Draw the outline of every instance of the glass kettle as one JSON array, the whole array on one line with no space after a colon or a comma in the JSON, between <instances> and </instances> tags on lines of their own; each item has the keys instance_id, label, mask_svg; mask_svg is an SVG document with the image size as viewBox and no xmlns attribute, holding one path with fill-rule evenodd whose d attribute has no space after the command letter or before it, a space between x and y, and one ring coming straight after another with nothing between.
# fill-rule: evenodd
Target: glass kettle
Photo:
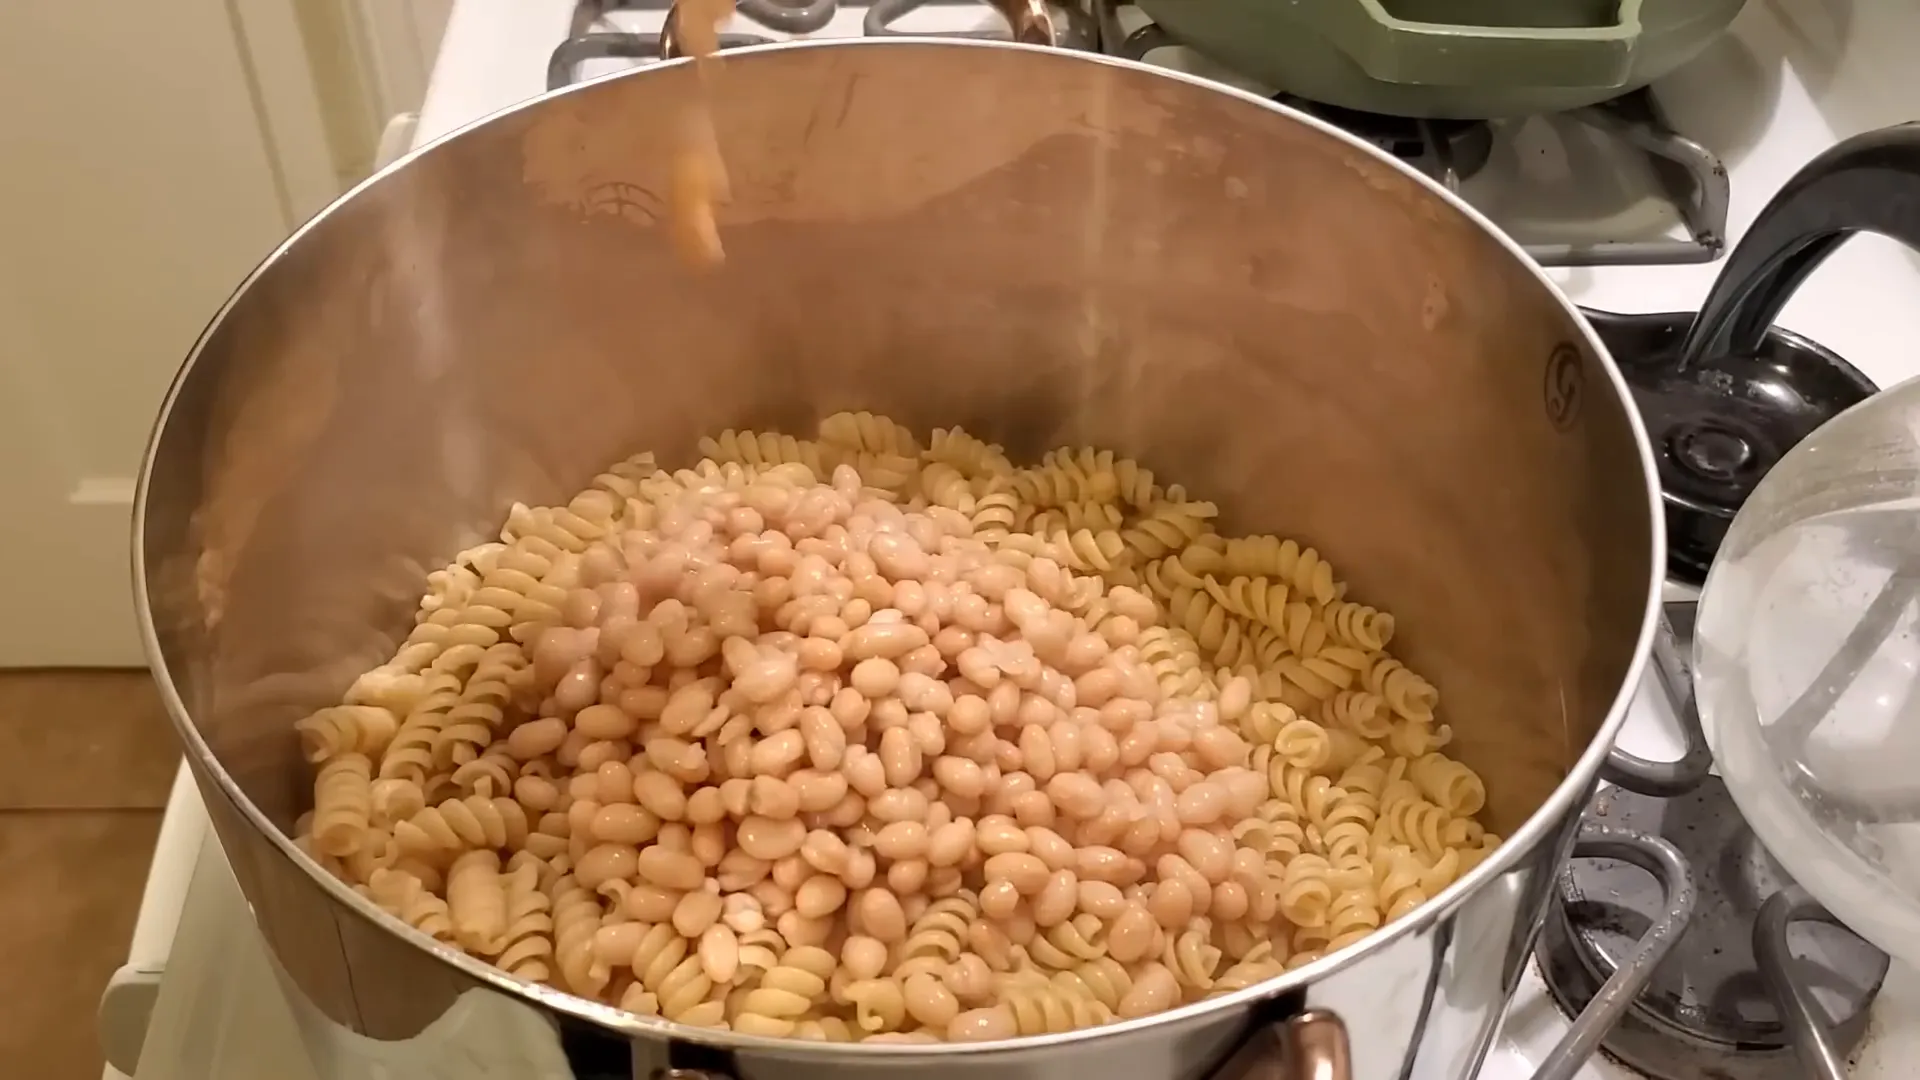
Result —
<instances>
[{"instance_id":1,"label":"glass kettle","mask_svg":"<svg viewBox=\"0 0 1920 1080\"><path fill-rule=\"evenodd\" d=\"M1855 933L1908 965L1920 965L1920 381L1914 379L1853 405L1808 434L1759 479L1728 526L1701 592L1693 649L1696 700L1705 738L1728 790L1761 841L1809 895ZM1853 232L1879 232L1920 250L1920 124L1906 124L1845 141L1801 171L1769 205L1734 254L1685 342L1685 357L1752 355L1793 290Z\"/></svg>"}]
</instances>

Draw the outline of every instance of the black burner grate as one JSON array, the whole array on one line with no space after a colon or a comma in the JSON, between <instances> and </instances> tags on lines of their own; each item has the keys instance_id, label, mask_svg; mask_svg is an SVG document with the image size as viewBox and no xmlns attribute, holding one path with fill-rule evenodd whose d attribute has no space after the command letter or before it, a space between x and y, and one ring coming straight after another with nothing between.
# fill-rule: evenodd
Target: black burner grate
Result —
<instances>
[{"instance_id":1,"label":"black burner grate","mask_svg":"<svg viewBox=\"0 0 1920 1080\"><path fill-rule=\"evenodd\" d=\"M1430 172L1439 172L1450 188L1478 173L1490 160L1494 137L1489 120L1424 119L1378 114L1315 102L1281 93L1274 100L1322 120L1409 163L1423 166Z\"/></svg>"}]
</instances>

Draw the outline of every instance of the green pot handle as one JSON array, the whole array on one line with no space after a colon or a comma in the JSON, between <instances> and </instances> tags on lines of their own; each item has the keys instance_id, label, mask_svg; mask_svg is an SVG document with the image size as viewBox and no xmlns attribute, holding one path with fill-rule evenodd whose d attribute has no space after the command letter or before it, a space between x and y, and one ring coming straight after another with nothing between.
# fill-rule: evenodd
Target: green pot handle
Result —
<instances>
[{"instance_id":1,"label":"green pot handle","mask_svg":"<svg viewBox=\"0 0 1920 1080\"><path fill-rule=\"evenodd\" d=\"M1392 16L1380 0L1330 0L1325 30L1334 43L1374 80L1399 84L1443 86L1548 86L1566 88L1603 88L1624 86L1630 78L1635 50L1642 31L1640 16L1642 0L1619 0L1613 25L1578 28L1472 26L1410 21Z\"/></svg>"}]
</instances>

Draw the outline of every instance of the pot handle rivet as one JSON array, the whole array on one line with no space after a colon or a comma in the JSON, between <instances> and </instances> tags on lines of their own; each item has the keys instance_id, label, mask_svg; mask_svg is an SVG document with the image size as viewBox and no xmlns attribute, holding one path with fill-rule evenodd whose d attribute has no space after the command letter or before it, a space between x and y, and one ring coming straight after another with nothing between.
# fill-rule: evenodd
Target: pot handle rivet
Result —
<instances>
[{"instance_id":1,"label":"pot handle rivet","mask_svg":"<svg viewBox=\"0 0 1920 1080\"><path fill-rule=\"evenodd\" d=\"M1282 1077L1286 1080L1347 1080L1351 1077L1350 1046L1346 1026L1332 1011L1315 1008L1299 1014L1279 1024L1280 1055L1283 1063Z\"/></svg>"}]
</instances>

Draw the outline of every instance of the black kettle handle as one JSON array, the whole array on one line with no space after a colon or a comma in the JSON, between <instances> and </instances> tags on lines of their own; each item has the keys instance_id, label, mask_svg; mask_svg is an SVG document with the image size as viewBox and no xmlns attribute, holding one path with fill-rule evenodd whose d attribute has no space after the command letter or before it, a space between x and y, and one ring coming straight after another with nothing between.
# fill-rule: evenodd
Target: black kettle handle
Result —
<instances>
[{"instance_id":1,"label":"black kettle handle","mask_svg":"<svg viewBox=\"0 0 1920 1080\"><path fill-rule=\"evenodd\" d=\"M1685 339L1680 366L1684 370L1706 357L1757 353L1780 311L1812 271L1856 232L1871 232L1890 237L1920 252L1920 123L1910 122L1861 134L1835 145L1797 172L1764 208L1731 253Z\"/></svg>"}]
</instances>

